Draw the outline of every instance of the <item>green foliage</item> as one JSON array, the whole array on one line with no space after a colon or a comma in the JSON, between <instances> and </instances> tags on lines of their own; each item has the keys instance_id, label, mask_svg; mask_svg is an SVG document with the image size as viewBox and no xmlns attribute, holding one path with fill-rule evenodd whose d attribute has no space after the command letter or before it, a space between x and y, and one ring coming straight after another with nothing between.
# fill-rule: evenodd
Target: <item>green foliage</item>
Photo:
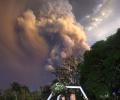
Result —
<instances>
[{"instance_id":1,"label":"green foliage","mask_svg":"<svg viewBox=\"0 0 120 100\"><path fill-rule=\"evenodd\" d=\"M106 41L100 41L96 43L92 46L91 50L86 52L84 56L84 60L83 64L80 64L79 67L81 72L82 80L81 82L86 89L86 90L91 98L94 97L94 100L113 100L113 92L116 88L120 89L120 30L118 30L118 32L116 34L109 37L108 38Z\"/></svg>"},{"instance_id":2,"label":"green foliage","mask_svg":"<svg viewBox=\"0 0 120 100\"><path fill-rule=\"evenodd\" d=\"M47 99L51 92L50 86L46 86L42 88L41 93L41 99L39 100L47 100Z\"/></svg>"},{"instance_id":3,"label":"green foliage","mask_svg":"<svg viewBox=\"0 0 120 100\"><path fill-rule=\"evenodd\" d=\"M64 91L65 89L65 88L64 84L58 82L56 83L53 85L52 85L51 89L53 93L58 94Z\"/></svg>"},{"instance_id":4,"label":"green foliage","mask_svg":"<svg viewBox=\"0 0 120 100\"><path fill-rule=\"evenodd\" d=\"M32 92L31 94L28 88L29 87L23 86L20 84L16 82L13 82L11 85L11 87L1 92L0 99L1 100L41 100L39 99L35 99L33 95L32 96Z\"/></svg>"},{"instance_id":5,"label":"green foliage","mask_svg":"<svg viewBox=\"0 0 120 100\"><path fill-rule=\"evenodd\" d=\"M31 92L28 87L22 85L16 82L13 82L9 88L5 90L4 91L0 90L0 100L47 100L47 98L51 92L50 90L50 86L45 86L40 88L39 90Z\"/></svg>"}]
</instances>

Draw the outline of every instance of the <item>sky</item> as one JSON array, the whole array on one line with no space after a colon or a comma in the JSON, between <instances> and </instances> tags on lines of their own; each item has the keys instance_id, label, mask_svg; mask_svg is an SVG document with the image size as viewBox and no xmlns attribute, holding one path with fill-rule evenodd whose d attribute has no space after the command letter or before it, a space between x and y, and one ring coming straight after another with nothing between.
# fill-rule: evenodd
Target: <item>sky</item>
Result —
<instances>
[{"instance_id":1,"label":"sky","mask_svg":"<svg viewBox=\"0 0 120 100\"><path fill-rule=\"evenodd\" d=\"M90 47L97 41L105 39L110 35L116 32L117 28L120 26L119 9L120 0L28 0L20 0L22 1L14 0L0 0L0 88L7 88L12 81L16 81L20 83L29 86L32 90L39 87L50 83L53 78L53 76L49 71L55 67L60 65L61 60L66 58L72 55L83 55L85 51L90 49Z\"/></svg>"}]
</instances>

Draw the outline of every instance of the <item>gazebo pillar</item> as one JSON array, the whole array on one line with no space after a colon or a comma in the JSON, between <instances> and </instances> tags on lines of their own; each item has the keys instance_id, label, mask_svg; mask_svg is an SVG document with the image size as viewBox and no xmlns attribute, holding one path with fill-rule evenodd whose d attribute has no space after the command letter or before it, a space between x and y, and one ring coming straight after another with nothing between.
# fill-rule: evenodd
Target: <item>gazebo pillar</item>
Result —
<instances>
[{"instance_id":1,"label":"gazebo pillar","mask_svg":"<svg viewBox=\"0 0 120 100\"><path fill-rule=\"evenodd\" d=\"M76 95L72 93L71 95L70 93L70 100L76 100Z\"/></svg>"},{"instance_id":2,"label":"gazebo pillar","mask_svg":"<svg viewBox=\"0 0 120 100\"><path fill-rule=\"evenodd\" d=\"M62 95L61 100L66 100L64 95L63 97Z\"/></svg>"}]
</instances>

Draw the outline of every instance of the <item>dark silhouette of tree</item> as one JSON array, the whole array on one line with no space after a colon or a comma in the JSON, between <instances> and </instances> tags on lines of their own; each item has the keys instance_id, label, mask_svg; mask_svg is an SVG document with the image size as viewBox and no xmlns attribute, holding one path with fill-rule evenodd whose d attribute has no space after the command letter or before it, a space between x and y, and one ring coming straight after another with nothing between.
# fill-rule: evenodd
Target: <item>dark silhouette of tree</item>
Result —
<instances>
[{"instance_id":1,"label":"dark silhouette of tree","mask_svg":"<svg viewBox=\"0 0 120 100\"><path fill-rule=\"evenodd\" d=\"M22 91L22 87L19 83L15 82L14 81L11 85L11 89L17 93L19 93L19 95Z\"/></svg>"},{"instance_id":2,"label":"dark silhouette of tree","mask_svg":"<svg viewBox=\"0 0 120 100\"><path fill-rule=\"evenodd\" d=\"M13 82L11 85L11 87L7 89L3 92L2 98L4 98L1 100L35 100L33 99L32 98L31 93L30 92L28 88L28 87L22 85L16 82Z\"/></svg>"},{"instance_id":3,"label":"dark silhouette of tree","mask_svg":"<svg viewBox=\"0 0 120 100\"><path fill-rule=\"evenodd\" d=\"M45 85L42 89L41 95L41 99L39 100L47 100L47 99L51 92L50 86L48 84L46 87Z\"/></svg>"},{"instance_id":4,"label":"dark silhouette of tree","mask_svg":"<svg viewBox=\"0 0 120 100\"><path fill-rule=\"evenodd\" d=\"M92 99L91 100L95 99L93 100L118 100L118 97L120 100L120 98L118 95L118 93L120 89L120 28L116 34L109 37L108 38L106 41L100 41L96 43L92 46L91 50L86 52L84 56L84 60L82 64L79 65L79 66L81 73L82 78L81 81L82 84L86 89L89 95Z\"/></svg>"}]
</instances>

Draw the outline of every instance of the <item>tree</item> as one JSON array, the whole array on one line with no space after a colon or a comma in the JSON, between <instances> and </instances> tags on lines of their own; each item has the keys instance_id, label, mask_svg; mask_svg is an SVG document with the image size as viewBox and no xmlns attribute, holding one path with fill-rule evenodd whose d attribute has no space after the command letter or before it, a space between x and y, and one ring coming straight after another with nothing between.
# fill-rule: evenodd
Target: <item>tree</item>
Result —
<instances>
[{"instance_id":1,"label":"tree","mask_svg":"<svg viewBox=\"0 0 120 100\"><path fill-rule=\"evenodd\" d=\"M79 85L79 78L80 78L78 74L79 74L79 72L77 67L80 62L81 58L77 58L72 56L68 58L63 60L61 65L59 66L61 67L56 68L55 72L56 78L59 82L64 84L65 85ZM74 98L75 100L75 96L74 92L76 91L70 90L68 91L64 91L72 95L69 96L73 99ZM65 95L64 92L63 94Z\"/></svg>"},{"instance_id":2,"label":"tree","mask_svg":"<svg viewBox=\"0 0 120 100\"><path fill-rule=\"evenodd\" d=\"M82 79L82 84L86 89L89 95L89 97L95 100L112 100L116 98L120 98L118 95L118 90L120 89L120 28L116 34L109 37L108 38L106 41L100 41L96 43L92 46L91 50L86 52L84 56L84 60L82 64L79 64L79 66L81 73ZM116 89L117 91L115 91Z\"/></svg>"},{"instance_id":3,"label":"tree","mask_svg":"<svg viewBox=\"0 0 120 100\"><path fill-rule=\"evenodd\" d=\"M14 81L11 85L11 89L17 93L18 94L20 94L22 91L22 87L19 83L15 82Z\"/></svg>"},{"instance_id":4,"label":"tree","mask_svg":"<svg viewBox=\"0 0 120 100\"><path fill-rule=\"evenodd\" d=\"M18 100L31 100L31 95L28 87L26 86L24 86L16 82L13 82L11 85L10 91L14 92L14 97Z\"/></svg>"},{"instance_id":5,"label":"tree","mask_svg":"<svg viewBox=\"0 0 120 100\"><path fill-rule=\"evenodd\" d=\"M63 60L61 65L59 66L61 67L56 68L56 72L55 73L57 80L65 85L78 85L79 83L78 79L79 81L79 77L78 73L79 75L78 68L77 67L81 60L81 58L77 58L72 56L68 58Z\"/></svg>"},{"instance_id":6,"label":"tree","mask_svg":"<svg viewBox=\"0 0 120 100\"><path fill-rule=\"evenodd\" d=\"M51 92L50 90L50 86L48 85L47 85L43 87L41 91L41 99L39 100L47 100L47 99Z\"/></svg>"}]
</instances>

